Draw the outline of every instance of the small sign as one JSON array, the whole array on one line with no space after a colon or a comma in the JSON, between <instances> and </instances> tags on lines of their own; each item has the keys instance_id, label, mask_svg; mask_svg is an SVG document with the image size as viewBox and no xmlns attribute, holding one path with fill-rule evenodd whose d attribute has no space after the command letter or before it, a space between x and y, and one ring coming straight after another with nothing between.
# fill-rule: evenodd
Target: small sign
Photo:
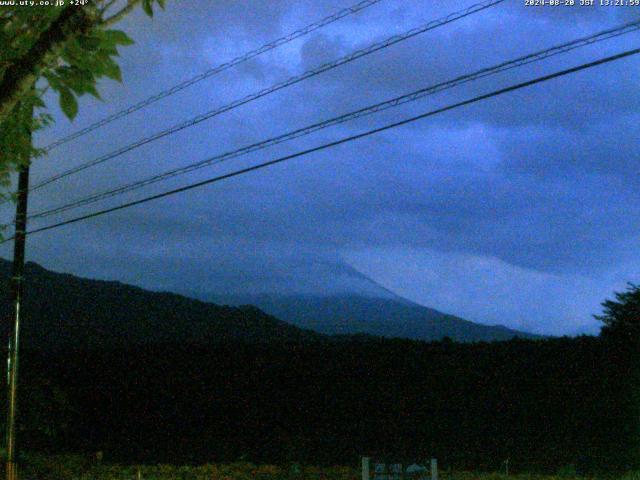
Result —
<instances>
[{"instance_id":1,"label":"small sign","mask_svg":"<svg viewBox=\"0 0 640 480\"><path fill-rule=\"evenodd\" d=\"M402 464L392 464L390 467L390 471L391 473L390 478L393 480L401 480L403 471Z\"/></svg>"},{"instance_id":2,"label":"small sign","mask_svg":"<svg viewBox=\"0 0 640 480\"><path fill-rule=\"evenodd\" d=\"M387 480L387 477L385 473L386 471L386 464L382 463L378 463L374 465L374 480Z\"/></svg>"},{"instance_id":3,"label":"small sign","mask_svg":"<svg viewBox=\"0 0 640 480\"><path fill-rule=\"evenodd\" d=\"M409 465L406 469L406 473L412 475L420 474L426 472L427 468L423 465L417 464L413 463L415 464Z\"/></svg>"}]
</instances>

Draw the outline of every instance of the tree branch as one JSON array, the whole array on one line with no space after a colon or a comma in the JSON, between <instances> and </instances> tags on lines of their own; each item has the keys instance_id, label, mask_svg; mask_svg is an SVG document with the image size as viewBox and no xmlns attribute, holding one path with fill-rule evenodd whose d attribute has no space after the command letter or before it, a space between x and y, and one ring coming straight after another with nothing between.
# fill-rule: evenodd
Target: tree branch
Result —
<instances>
[{"instance_id":1,"label":"tree branch","mask_svg":"<svg viewBox=\"0 0 640 480\"><path fill-rule=\"evenodd\" d=\"M110 17L100 22L100 27L103 27L111 25L117 22L129 13L139 4L141 0L129 0L126 6Z\"/></svg>"},{"instance_id":2,"label":"tree branch","mask_svg":"<svg viewBox=\"0 0 640 480\"><path fill-rule=\"evenodd\" d=\"M0 82L0 123L12 111L22 96L26 94L35 83L39 69L45 65L47 56L60 51L66 41L76 35L89 31L95 24L95 18L90 15L85 7L67 6L49 28L40 35L38 39L24 56L7 68Z\"/></svg>"},{"instance_id":3,"label":"tree branch","mask_svg":"<svg viewBox=\"0 0 640 480\"><path fill-rule=\"evenodd\" d=\"M118 0L109 0L101 9L101 14L104 15L110 7L114 5Z\"/></svg>"}]
</instances>

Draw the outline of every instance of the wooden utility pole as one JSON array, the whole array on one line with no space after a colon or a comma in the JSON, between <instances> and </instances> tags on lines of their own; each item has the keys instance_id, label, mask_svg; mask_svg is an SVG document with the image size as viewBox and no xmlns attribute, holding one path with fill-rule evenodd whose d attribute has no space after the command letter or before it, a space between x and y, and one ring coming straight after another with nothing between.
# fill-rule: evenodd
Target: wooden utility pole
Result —
<instances>
[{"instance_id":1,"label":"wooden utility pole","mask_svg":"<svg viewBox=\"0 0 640 480\"><path fill-rule=\"evenodd\" d=\"M8 403L6 433L6 448L7 452L6 471L6 480L18 480L16 436L17 399L20 325L22 317L22 304L24 288L24 269L26 234L28 192L29 188L29 165L28 158L24 165L20 167L19 173L15 224L13 264L11 282L10 286L12 307L9 321L11 326L8 349L8 391L7 397Z\"/></svg>"}]
</instances>

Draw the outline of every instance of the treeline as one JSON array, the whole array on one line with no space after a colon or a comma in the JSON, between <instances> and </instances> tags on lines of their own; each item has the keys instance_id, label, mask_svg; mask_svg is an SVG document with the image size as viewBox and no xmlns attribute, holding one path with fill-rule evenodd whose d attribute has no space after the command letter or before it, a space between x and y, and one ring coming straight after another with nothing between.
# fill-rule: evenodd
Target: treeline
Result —
<instances>
[{"instance_id":1,"label":"treeline","mask_svg":"<svg viewBox=\"0 0 640 480\"><path fill-rule=\"evenodd\" d=\"M19 437L23 448L63 452L104 452L105 461L135 462L196 463L245 459L260 463L299 462L317 464L354 463L361 454L401 461L438 457L441 466L459 469L498 470L507 458L512 471L551 472L571 466L582 472L631 468L637 464L640 443L637 356L630 346L593 337L475 344L431 343L363 338L330 343L263 345L236 344L223 346L162 346L102 351L23 351L21 401L24 425Z\"/></svg>"}]
</instances>

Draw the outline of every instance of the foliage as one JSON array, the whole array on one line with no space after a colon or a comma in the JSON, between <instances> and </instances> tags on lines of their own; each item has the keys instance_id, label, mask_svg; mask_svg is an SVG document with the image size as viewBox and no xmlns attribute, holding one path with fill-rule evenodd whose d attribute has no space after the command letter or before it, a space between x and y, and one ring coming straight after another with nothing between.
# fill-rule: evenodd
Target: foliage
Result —
<instances>
[{"instance_id":1,"label":"foliage","mask_svg":"<svg viewBox=\"0 0 640 480\"><path fill-rule=\"evenodd\" d=\"M61 109L70 120L78 113L78 98L87 93L100 99L96 86L101 77L121 81L121 73L117 61L118 47L134 43L125 32L108 28L130 12L141 0L128 0L124 3L110 0L89 1L85 6L68 5L54 8L16 5L0 7L0 116L0 188L6 192L10 173L30 159L42 155L42 151L32 147L28 133L46 126L51 120L43 100L44 92L51 89L57 92ZM142 7L147 14L152 16L154 1L164 9L165 0L142 0ZM31 112L34 106L37 110L34 118L24 112Z\"/></svg>"},{"instance_id":2,"label":"foliage","mask_svg":"<svg viewBox=\"0 0 640 480\"><path fill-rule=\"evenodd\" d=\"M7 194L10 184L10 172L29 162L30 158L39 156L44 152L32 146L30 133L48 125L51 117L47 114L41 113L34 116L33 113L36 108L40 109L45 106L40 97L42 93L41 91L27 97L15 107L11 117L0 125L0 198L12 198L14 194Z\"/></svg>"},{"instance_id":3,"label":"foliage","mask_svg":"<svg viewBox=\"0 0 640 480\"><path fill-rule=\"evenodd\" d=\"M42 480L126 480L139 478L145 480L301 480L360 480L360 470L355 466L336 466L322 467L302 465L299 474L293 474L289 467L276 465L256 465L245 462L239 462L228 464L207 464L194 466L159 464L161 465L100 465L85 456L45 456L31 454L25 459L23 473L31 478ZM440 480L593 480L597 477L586 477L575 474L567 475L546 475L528 474L507 475L495 472L447 471L440 471ZM602 477L608 480L637 480L640 476L637 472L632 471L624 475Z\"/></svg>"},{"instance_id":4,"label":"foliage","mask_svg":"<svg viewBox=\"0 0 640 480\"><path fill-rule=\"evenodd\" d=\"M602 303L603 309L603 314L594 317L603 323L602 334L607 337L622 338L633 341L635 343L640 342L640 285L629 283L626 292L615 292L615 300L607 300Z\"/></svg>"},{"instance_id":5,"label":"foliage","mask_svg":"<svg viewBox=\"0 0 640 480\"><path fill-rule=\"evenodd\" d=\"M121 465L113 464L101 465L85 456L71 455L48 456L35 454L30 454L24 460L24 473L40 480L116 480L140 478L146 480L173 480L177 479L192 480L292 480L296 479L301 480L359 480L359 472L356 468L339 466L329 467L302 466L299 473L293 474L290 467L275 465L257 465L247 462L238 462L227 464L207 464L194 466L162 464L156 465Z\"/></svg>"},{"instance_id":6,"label":"foliage","mask_svg":"<svg viewBox=\"0 0 640 480\"><path fill-rule=\"evenodd\" d=\"M18 421L19 436L22 442L34 449L42 449L47 450L64 441L69 432L69 428L73 421L77 418L78 412L74 407L64 389L47 378L31 375L31 372L25 372L20 393L21 400ZM6 394L5 390L0 390L0 405L6 405ZM0 419L0 431L4 432L6 427L6 419L3 415ZM0 442L4 445L6 439L2 438Z\"/></svg>"},{"instance_id":7,"label":"foliage","mask_svg":"<svg viewBox=\"0 0 640 480\"><path fill-rule=\"evenodd\" d=\"M501 470L507 457L511 471L556 472L564 465L574 464L579 472L624 470L634 465L633 450L639 439L629 427L638 424L628 390L630 361L598 337L449 345L398 340L371 339L351 342L265 345L234 343L219 345L173 344L97 350L64 350L57 353L30 351L23 357L28 369L61 385L78 410L70 425L70 434L56 445L57 452L104 451L105 462L143 463L200 463L210 461L232 461L243 456L257 463L292 461L290 445L298 443L298 462L326 465L352 462L362 453L393 459L438 457L443 469Z\"/></svg>"},{"instance_id":8,"label":"foliage","mask_svg":"<svg viewBox=\"0 0 640 480\"><path fill-rule=\"evenodd\" d=\"M559 468L557 472L557 475L564 478L568 478L577 476L577 471L575 465L569 464L568 465L564 465Z\"/></svg>"}]
</instances>

